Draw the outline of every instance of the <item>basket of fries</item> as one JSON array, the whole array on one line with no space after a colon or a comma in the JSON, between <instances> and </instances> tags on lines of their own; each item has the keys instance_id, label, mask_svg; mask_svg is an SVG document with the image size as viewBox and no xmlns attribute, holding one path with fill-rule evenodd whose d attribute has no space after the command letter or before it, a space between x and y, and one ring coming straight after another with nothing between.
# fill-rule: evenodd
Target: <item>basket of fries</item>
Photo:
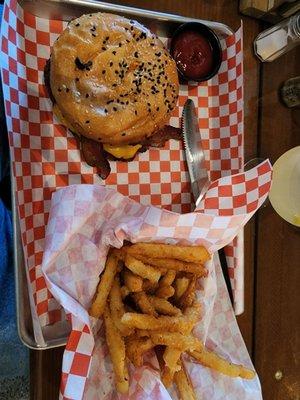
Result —
<instances>
[{"instance_id":1,"label":"basket of fries","mask_svg":"<svg viewBox=\"0 0 300 400\"><path fill-rule=\"evenodd\" d=\"M182 362L182 357L185 353L192 357L194 361L232 377L240 377L246 379L253 379L255 375L254 371L245 367L231 363L220 357L215 353L206 349L202 341L195 337L192 333L195 326L201 318L201 304L196 298L196 286L197 280L206 276L207 271L204 265L211 258L205 246L182 246L169 244L151 243L138 243L131 246L124 246L119 250L114 249L109 253L103 274L97 289L97 293L90 309L90 314L97 318L104 317L105 336L113 366L117 391L124 394L129 393L129 377L126 357L136 368L142 367L144 353L154 348L161 370L161 378L165 387L169 389L174 381L181 399L195 399L196 396Z\"/></svg>"},{"instance_id":2,"label":"basket of fries","mask_svg":"<svg viewBox=\"0 0 300 400\"><path fill-rule=\"evenodd\" d=\"M46 245L42 267L49 290L64 308L72 325L72 329L63 358L61 389L61 398L82 399L201 399L261 399L260 386L236 322L218 259L217 250L232 240L267 197L271 182L271 165L266 161L254 169L230 178L226 177L212 183L198 210L188 214L179 214L151 206L144 206L111 189L96 185L75 185L59 190L53 195L46 235ZM208 208L217 192L228 194L219 197L218 213ZM235 196L242 196L246 202L228 212L229 206Z\"/></svg>"}]
</instances>

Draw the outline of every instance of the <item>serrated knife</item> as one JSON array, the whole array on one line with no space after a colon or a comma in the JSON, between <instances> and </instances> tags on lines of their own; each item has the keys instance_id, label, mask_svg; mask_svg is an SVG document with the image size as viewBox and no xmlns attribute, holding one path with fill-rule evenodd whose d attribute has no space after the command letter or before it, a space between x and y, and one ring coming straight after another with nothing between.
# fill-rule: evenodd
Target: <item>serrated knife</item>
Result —
<instances>
[{"instance_id":1,"label":"serrated knife","mask_svg":"<svg viewBox=\"0 0 300 400\"><path fill-rule=\"evenodd\" d=\"M201 143L201 137L199 129L198 120L194 103L191 99L188 99L184 105L182 117L182 129L185 152L191 184L192 191L194 198L195 206L198 206L208 188L210 183L208 173L205 164L205 158Z\"/></svg>"},{"instance_id":2,"label":"serrated knife","mask_svg":"<svg viewBox=\"0 0 300 400\"><path fill-rule=\"evenodd\" d=\"M203 149L201 143L201 134L199 128L198 119L194 102L189 98L184 105L182 116L182 129L185 153L191 184L192 191L196 209L208 189L210 182L207 170L205 166L205 159ZM219 258L228 291L232 303L233 305L233 296L224 248L219 250Z\"/></svg>"}]
</instances>

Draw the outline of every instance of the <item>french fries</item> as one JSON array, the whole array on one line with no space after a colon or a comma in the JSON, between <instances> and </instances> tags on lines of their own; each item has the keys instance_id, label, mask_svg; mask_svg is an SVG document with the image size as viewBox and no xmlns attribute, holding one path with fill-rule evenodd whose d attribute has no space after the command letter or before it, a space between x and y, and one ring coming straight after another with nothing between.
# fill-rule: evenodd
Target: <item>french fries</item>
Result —
<instances>
[{"instance_id":1,"label":"french fries","mask_svg":"<svg viewBox=\"0 0 300 400\"><path fill-rule=\"evenodd\" d=\"M140 276L136 275L130 271L129 270L125 270L124 273L124 280L125 284L129 291L130 292L139 292L143 290L143 280Z\"/></svg>"},{"instance_id":2,"label":"french fries","mask_svg":"<svg viewBox=\"0 0 300 400\"><path fill-rule=\"evenodd\" d=\"M207 272L205 268L202 264L198 263L191 263L179 260L168 258L149 258L140 254L135 254L135 258L140 260L143 262L153 266L162 270L172 270L195 274L197 277L206 276Z\"/></svg>"},{"instance_id":3,"label":"french fries","mask_svg":"<svg viewBox=\"0 0 300 400\"><path fill-rule=\"evenodd\" d=\"M153 243L136 243L129 247L126 254L130 254L134 255L139 254L151 258L155 258L158 253L161 258L168 258L175 259L187 262L198 263L202 264L210 259L210 255L206 248L202 246L184 246L163 244Z\"/></svg>"},{"instance_id":4,"label":"french fries","mask_svg":"<svg viewBox=\"0 0 300 400\"><path fill-rule=\"evenodd\" d=\"M189 285L189 280L187 277L184 277L180 278L176 278L175 283L175 297L178 301L180 299L183 294L184 294L187 289Z\"/></svg>"},{"instance_id":5,"label":"french fries","mask_svg":"<svg viewBox=\"0 0 300 400\"><path fill-rule=\"evenodd\" d=\"M157 297L167 299L173 296L175 292L175 290L172 286L168 285L159 285L159 286L155 293Z\"/></svg>"},{"instance_id":6,"label":"french fries","mask_svg":"<svg viewBox=\"0 0 300 400\"><path fill-rule=\"evenodd\" d=\"M111 316L114 323L122 335L127 336L133 331L122 324L121 319L125 312L125 308L122 299L121 290L119 280L120 279L116 278L113 283L109 294L109 301Z\"/></svg>"},{"instance_id":7,"label":"french fries","mask_svg":"<svg viewBox=\"0 0 300 400\"><path fill-rule=\"evenodd\" d=\"M162 380L164 384L167 388L170 387L174 379L174 374L181 369L181 366L179 362L182 351L178 349L170 347L171 346L166 346L163 356L163 359L165 363L165 365L162 372Z\"/></svg>"},{"instance_id":8,"label":"french fries","mask_svg":"<svg viewBox=\"0 0 300 400\"><path fill-rule=\"evenodd\" d=\"M127 254L125 258L125 266L135 274L143 278L148 279L150 282L157 283L161 275L160 271L148 265L137 259L129 254Z\"/></svg>"},{"instance_id":9,"label":"french fries","mask_svg":"<svg viewBox=\"0 0 300 400\"><path fill-rule=\"evenodd\" d=\"M174 270L167 270L166 274L162 277L161 282L160 282L162 286L168 286L172 285L173 282L176 276L176 271Z\"/></svg>"},{"instance_id":10,"label":"french fries","mask_svg":"<svg viewBox=\"0 0 300 400\"><path fill-rule=\"evenodd\" d=\"M126 312L123 316L121 320L124 325L130 328L144 329L153 330L166 330L170 332L178 332L185 333L187 330L189 325L187 320L183 317L177 317L163 316L155 317L150 315L144 314Z\"/></svg>"},{"instance_id":11,"label":"french fries","mask_svg":"<svg viewBox=\"0 0 300 400\"><path fill-rule=\"evenodd\" d=\"M147 351L154 347L154 346L150 338L144 337L140 337L142 338L128 338L128 339L126 343L126 352L127 356L134 365L136 367L141 367L143 364L143 354Z\"/></svg>"},{"instance_id":12,"label":"french fries","mask_svg":"<svg viewBox=\"0 0 300 400\"><path fill-rule=\"evenodd\" d=\"M175 316L182 315L181 310L172 304L168 300L154 296L149 295L151 296L148 296L149 301L151 302L157 312L164 315Z\"/></svg>"},{"instance_id":13,"label":"french fries","mask_svg":"<svg viewBox=\"0 0 300 400\"><path fill-rule=\"evenodd\" d=\"M158 283L154 282L154 283L149 281L148 279L144 279L143 282L143 291L148 292L152 294L156 291L158 287Z\"/></svg>"},{"instance_id":14,"label":"french fries","mask_svg":"<svg viewBox=\"0 0 300 400\"><path fill-rule=\"evenodd\" d=\"M148 351L155 351L159 361L162 382L168 388L175 382L180 400L196 400L195 394L192 385L182 362L182 354L187 353L196 361L207 367L232 377L240 377L246 379L251 379L255 376L255 372L239 365L232 364L210 351L206 349L202 341L193 336L193 328L201 319L201 306L196 300L196 285L199 278L207 275L204 263L211 257L203 246L190 247L169 245L154 243L139 243L124 246L120 249L114 249L109 252L106 264L97 288L93 303L90 308L90 315L97 317L104 317L106 338L115 376L116 391L125 394L129 391L129 382L127 362L131 362L136 367L142 367L144 360L144 354Z\"/></svg>"},{"instance_id":15,"label":"french fries","mask_svg":"<svg viewBox=\"0 0 300 400\"><path fill-rule=\"evenodd\" d=\"M123 285L125 286L123 286L120 288L122 300L123 300L130 294L130 290L126 287L128 286Z\"/></svg>"},{"instance_id":16,"label":"french fries","mask_svg":"<svg viewBox=\"0 0 300 400\"><path fill-rule=\"evenodd\" d=\"M192 305L195 299L195 293L196 281L196 277L192 277L190 280L187 288L180 298L179 301L179 303L180 307L184 309Z\"/></svg>"},{"instance_id":17,"label":"french fries","mask_svg":"<svg viewBox=\"0 0 300 400\"><path fill-rule=\"evenodd\" d=\"M115 275L117 271L118 265L118 260L113 254L109 254L106 263L105 268L98 285L97 290L96 296L93 302L89 311L90 315L97 318L101 317L103 313L105 308L108 295L112 286Z\"/></svg>"},{"instance_id":18,"label":"french fries","mask_svg":"<svg viewBox=\"0 0 300 400\"><path fill-rule=\"evenodd\" d=\"M104 313L104 321L105 325L106 339L114 370L117 390L121 393L127 393L129 389L129 378L126 361L125 360L126 356L125 351L125 344L122 338L120 333L114 323L111 317L110 312L107 306Z\"/></svg>"},{"instance_id":19,"label":"french fries","mask_svg":"<svg viewBox=\"0 0 300 400\"><path fill-rule=\"evenodd\" d=\"M205 349L201 350L203 351L191 350L188 351L189 354L203 365L210 368L215 370L225 375L232 377L240 377L244 379L253 379L255 375L255 372L251 370L240 365L234 364L227 361L211 351Z\"/></svg>"},{"instance_id":20,"label":"french fries","mask_svg":"<svg viewBox=\"0 0 300 400\"><path fill-rule=\"evenodd\" d=\"M145 292L134 293L133 297L137 305L141 311L145 314L148 314L157 317L158 315L153 305L149 300L149 299L145 293Z\"/></svg>"},{"instance_id":21,"label":"french fries","mask_svg":"<svg viewBox=\"0 0 300 400\"><path fill-rule=\"evenodd\" d=\"M186 373L184 366L182 365L180 370L175 373L174 378L179 394L180 399L183 400L196 400L196 396L193 388L189 378Z\"/></svg>"},{"instance_id":22,"label":"french fries","mask_svg":"<svg viewBox=\"0 0 300 400\"><path fill-rule=\"evenodd\" d=\"M196 350L201 352L203 349L203 345L201 341L192 336L187 336L180 333L161 332L159 333L152 333L150 337L152 341L155 345L163 345L168 346L175 349L181 350L181 352L187 351L187 350L191 351Z\"/></svg>"}]
</instances>

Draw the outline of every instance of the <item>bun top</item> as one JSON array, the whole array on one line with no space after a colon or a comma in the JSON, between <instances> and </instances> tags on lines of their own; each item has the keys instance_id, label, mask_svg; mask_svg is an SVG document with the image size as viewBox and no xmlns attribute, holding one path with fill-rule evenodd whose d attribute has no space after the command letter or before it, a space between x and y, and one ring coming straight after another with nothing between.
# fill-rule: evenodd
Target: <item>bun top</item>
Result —
<instances>
[{"instance_id":1,"label":"bun top","mask_svg":"<svg viewBox=\"0 0 300 400\"><path fill-rule=\"evenodd\" d=\"M59 113L62 117L64 124L74 132L110 145L136 144L160 129L168 122L170 112L176 104L179 88L177 71L175 63L159 39L141 24L112 14L97 13L82 16L71 22L53 45L50 64L50 85Z\"/></svg>"}]
</instances>

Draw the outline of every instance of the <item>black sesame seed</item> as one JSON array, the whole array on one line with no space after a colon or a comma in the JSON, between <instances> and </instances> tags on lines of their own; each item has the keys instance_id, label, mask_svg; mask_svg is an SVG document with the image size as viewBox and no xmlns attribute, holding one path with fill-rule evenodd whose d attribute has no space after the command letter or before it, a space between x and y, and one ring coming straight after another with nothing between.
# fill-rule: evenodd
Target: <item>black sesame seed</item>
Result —
<instances>
[{"instance_id":1,"label":"black sesame seed","mask_svg":"<svg viewBox=\"0 0 300 400\"><path fill-rule=\"evenodd\" d=\"M130 40L126 39L126 42L129 43L130 43Z\"/></svg>"},{"instance_id":2,"label":"black sesame seed","mask_svg":"<svg viewBox=\"0 0 300 400\"><path fill-rule=\"evenodd\" d=\"M58 88L58 92L61 92L63 90L60 88Z\"/></svg>"},{"instance_id":3,"label":"black sesame seed","mask_svg":"<svg viewBox=\"0 0 300 400\"><path fill-rule=\"evenodd\" d=\"M113 103L114 101L115 100L111 100L107 101L107 104Z\"/></svg>"},{"instance_id":4,"label":"black sesame seed","mask_svg":"<svg viewBox=\"0 0 300 400\"><path fill-rule=\"evenodd\" d=\"M156 111L159 111L159 107L158 108L157 106Z\"/></svg>"},{"instance_id":5,"label":"black sesame seed","mask_svg":"<svg viewBox=\"0 0 300 400\"><path fill-rule=\"evenodd\" d=\"M150 43L150 47L151 45L152 47L156 45L154 43Z\"/></svg>"},{"instance_id":6,"label":"black sesame seed","mask_svg":"<svg viewBox=\"0 0 300 400\"><path fill-rule=\"evenodd\" d=\"M104 111L106 113L109 111L105 108Z\"/></svg>"},{"instance_id":7,"label":"black sesame seed","mask_svg":"<svg viewBox=\"0 0 300 400\"><path fill-rule=\"evenodd\" d=\"M116 51L112 51L112 54L115 55L116 53Z\"/></svg>"},{"instance_id":8,"label":"black sesame seed","mask_svg":"<svg viewBox=\"0 0 300 400\"><path fill-rule=\"evenodd\" d=\"M137 110L134 111L135 115L137 115Z\"/></svg>"},{"instance_id":9,"label":"black sesame seed","mask_svg":"<svg viewBox=\"0 0 300 400\"><path fill-rule=\"evenodd\" d=\"M87 99L89 96L88 92L85 96Z\"/></svg>"},{"instance_id":10,"label":"black sesame seed","mask_svg":"<svg viewBox=\"0 0 300 400\"><path fill-rule=\"evenodd\" d=\"M103 76L106 72L106 70L102 70L102 71Z\"/></svg>"},{"instance_id":11,"label":"black sesame seed","mask_svg":"<svg viewBox=\"0 0 300 400\"><path fill-rule=\"evenodd\" d=\"M112 60L109 65L112 66L113 64Z\"/></svg>"},{"instance_id":12,"label":"black sesame seed","mask_svg":"<svg viewBox=\"0 0 300 400\"><path fill-rule=\"evenodd\" d=\"M126 136L126 133L123 133L120 135L125 136Z\"/></svg>"},{"instance_id":13,"label":"black sesame seed","mask_svg":"<svg viewBox=\"0 0 300 400\"><path fill-rule=\"evenodd\" d=\"M87 120L85 122L86 124L90 124L88 123L91 121Z\"/></svg>"},{"instance_id":14,"label":"black sesame seed","mask_svg":"<svg viewBox=\"0 0 300 400\"><path fill-rule=\"evenodd\" d=\"M139 57L137 50L134 54L134 57L137 58L138 58L138 55Z\"/></svg>"},{"instance_id":15,"label":"black sesame seed","mask_svg":"<svg viewBox=\"0 0 300 400\"><path fill-rule=\"evenodd\" d=\"M94 37L98 36L96 34L92 33L92 36Z\"/></svg>"},{"instance_id":16,"label":"black sesame seed","mask_svg":"<svg viewBox=\"0 0 300 400\"><path fill-rule=\"evenodd\" d=\"M66 88L66 92L68 93L70 89L68 88Z\"/></svg>"},{"instance_id":17,"label":"black sesame seed","mask_svg":"<svg viewBox=\"0 0 300 400\"><path fill-rule=\"evenodd\" d=\"M134 29L134 27L132 25L130 29L132 32Z\"/></svg>"},{"instance_id":18,"label":"black sesame seed","mask_svg":"<svg viewBox=\"0 0 300 400\"><path fill-rule=\"evenodd\" d=\"M91 70L88 68L92 66L92 61L88 61L87 63L83 63L77 56L75 59L75 64L78 69L82 70L86 69L87 70Z\"/></svg>"},{"instance_id":19,"label":"black sesame seed","mask_svg":"<svg viewBox=\"0 0 300 400\"><path fill-rule=\"evenodd\" d=\"M121 47L122 45L122 43L119 43L118 46Z\"/></svg>"},{"instance_id":20,"label":"black sesame seed","mask_svg":"<svg viewBox=\"0 0 300 400\"><path fill-rule=\"evenodd\" d=\"M116 87L117 85L115 82L112 86L112 87Z\"/></svg>"},{"instance_id":21,"label":"black sesame seed","mask_svg":"<svg viewBox=\"0 0 300 400\"><path fill-rule=\"evenodd\" d=\"M101 49L104 51L106 50L106 46L105 48L103 45Z\"/></svg>"},{"instance_id":22,"label":"black sesame seed","mask_svg":"<svg viewBox=\"0 0 300 400\"><path fill-rule=\"evenodd\" d=\"M79 80L78 76L77 78L76 76L75 81L78 82Z\"/></svg>"},{"instance_id":23,"label":"black sesame seed","mask_svg":"<svg viewBox=\"0 0 300 400\"><path fill-rule=\"evenodd\" d=\"M112 108L114 109L112 110L117 111L117 108L115 107Z\"/></svg>"},{"instance_id":24,"label":"black sesame seed","mask_svg":"<svg viewBox=\"0 0 300 400\"><path fill-rule=\"evenodd\" d=\"M109 40L109 36L108 35L105 39L105 41L108 41Z\"/></svg>"},{"instance_id":25,"label":"black sesame seed","mask_svg":"<svg viewBox=\"0 0 300 400\"><path fill-rule=\"evenodd\" d=\"M76 23L76 25L74 26L79 27L80 25L80 23Z\"/></svg>"}]
</instances>

